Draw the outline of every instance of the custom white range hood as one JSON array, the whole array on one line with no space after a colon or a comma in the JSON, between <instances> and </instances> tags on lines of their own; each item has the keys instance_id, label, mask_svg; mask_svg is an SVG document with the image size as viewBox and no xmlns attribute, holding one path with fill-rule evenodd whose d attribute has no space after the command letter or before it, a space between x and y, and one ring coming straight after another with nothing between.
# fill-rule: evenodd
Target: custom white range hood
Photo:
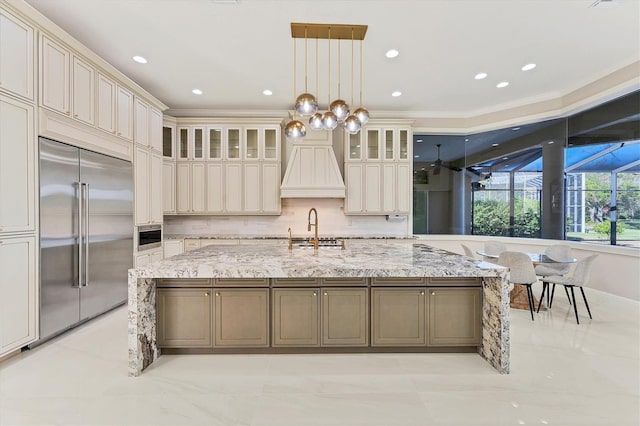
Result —
<instances>
[{"instance_id":1,"label":"custom white range hood","mask_svg":"<svg viewBox=\"0 0 640 426\"><path fill-rule=\"evenodd\" d=\"M345 198L345 187L332 144L332 133L325 131L315 131L307 128L307 136L302 140L292 142L292 149L281 186L281 198Z\"/></svg>"}]
</instances>

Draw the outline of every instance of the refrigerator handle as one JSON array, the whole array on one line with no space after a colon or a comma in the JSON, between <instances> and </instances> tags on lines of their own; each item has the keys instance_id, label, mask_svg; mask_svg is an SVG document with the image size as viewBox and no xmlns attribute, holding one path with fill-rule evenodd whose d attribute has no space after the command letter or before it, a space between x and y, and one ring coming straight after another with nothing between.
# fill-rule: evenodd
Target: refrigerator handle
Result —
<instances>
[{"instance_id":1,"label":"refrigerator handle","mask_svg":"<svg viewBox=\"0 0 640 426\"><path fill-rule=\"evenodd\" d=\"M77 269L78 276L77 283L71 286L75 288L79 288L82 286L83 268L83 222L83 214L82 191L82 182L75 182L76 187L77 215L77 241L78 271Z\"/></svg>"},{"instance_id":2,"label":"refrigerator handle","mask_svg":"<svg viewBox=\"0 0 640 426\"><path fill-rule=\"evenodd\" d=\"M89 183L84 183L84 224L84 230L85 228L84 237L84 279L83 286L85 287L89 285L89 237L90 233L89 226Z\"/></svg>"}]
</instances>

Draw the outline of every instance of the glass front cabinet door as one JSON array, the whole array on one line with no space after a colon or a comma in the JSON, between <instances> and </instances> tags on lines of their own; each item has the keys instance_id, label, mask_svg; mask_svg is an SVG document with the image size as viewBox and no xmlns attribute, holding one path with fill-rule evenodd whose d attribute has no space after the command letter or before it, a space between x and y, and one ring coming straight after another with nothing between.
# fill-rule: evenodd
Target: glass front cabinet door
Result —
<instances>
[{"instance_id":1,"label":"glass front cabinet door","mask_svg":"<svg viewBox=\"0 0 640 426\"><path fill-rule=\"evenodd\" d=\"M228 128L226 130L227 138L226 142L227 146L227 159L233 160L234 159L241 159L240 151L240 129L236 128Z\"/></svg>"},{"instance_id":2,"label":"glass front cabinet door","mask_svg":"<svg viewBox=\"0 0 640 426\"><path fill-rule=\"evenodd\" d=\"M213 160L221 160L223 155L222 150L223 150L222 137L223 133L221 128L208 128L208 159Z\"/></svg>"}]
</instances>

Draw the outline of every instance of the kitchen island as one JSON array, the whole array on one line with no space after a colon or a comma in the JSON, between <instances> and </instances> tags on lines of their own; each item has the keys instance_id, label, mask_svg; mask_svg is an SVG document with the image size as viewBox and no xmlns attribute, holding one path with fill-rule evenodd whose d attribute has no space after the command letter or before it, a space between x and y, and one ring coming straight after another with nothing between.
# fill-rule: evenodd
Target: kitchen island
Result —
<instances>
[{"instance_id":1,"label":"kitchen island","mask_svg":"<svg viewBox=\"0 0 640 426\"><path fill-rule=\"evenodd\" d=\"M212 340L210 353L226 353L248 341L247 350L275 353L292 348L302 352L351 351L384 351L439 352L453 350L458 346L474 349L501 373L509 373L509 295L503 268L413 241L396 241L390 242L350 241L345 249L322 246L317 252L307 247L295 247L291 250L282 242L267 245L209 246L182 254L129 271L129 374L136 377L159 356L157 313L165 304L157 302L157 293L166 290L160 287L168 285L187 291L197 291L204 299L215 288L215 302L203 302L216 314L207 316L216 324L211 329ZM243 319L248 316L263 317L263 335L250 340L229 338L238 327L238 316L230 317L231 326L223 329L224 314L241 305L231 303L223 310L224 295L231 293L237 297L239 291L252 295L257 309L244 313ZM352 323L353 309L345 309L340 298L331 314L328 300L334 294L361 301L361 340L342 336L341 324ZM476 322L478 333L464 329L465 335L439 339L456 325L457 317ZM457 316L438 320L453 306L458 295L477 302L477 307L451 311ZM294 335L306 323L319 337ZM393 336L400 329L402 336ZM320 293L327 299L321 302ZM415 311L415 316L406 316Z\"/></svg>"}]
</instances>

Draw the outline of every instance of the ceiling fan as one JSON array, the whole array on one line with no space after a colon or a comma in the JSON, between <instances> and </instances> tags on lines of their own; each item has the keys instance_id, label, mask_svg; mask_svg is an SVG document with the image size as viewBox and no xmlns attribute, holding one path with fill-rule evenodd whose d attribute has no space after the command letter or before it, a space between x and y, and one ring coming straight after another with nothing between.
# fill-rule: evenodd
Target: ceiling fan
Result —
<instances>
[{"instance_id":1,"label":"ceiling fan","mask_svg":"<svg viewBox=\"0 0 640 426\"><path fill-rule=\"evenodd\" d=\"M461 168L444 165L441 159L440 158L440 150L441 144L436 144L437 150L437 158L433 164L434 168L433 173L435 175L439 175L442 166L443 167L458 172L462 170Z\"/></svg>"}]
</instances>

